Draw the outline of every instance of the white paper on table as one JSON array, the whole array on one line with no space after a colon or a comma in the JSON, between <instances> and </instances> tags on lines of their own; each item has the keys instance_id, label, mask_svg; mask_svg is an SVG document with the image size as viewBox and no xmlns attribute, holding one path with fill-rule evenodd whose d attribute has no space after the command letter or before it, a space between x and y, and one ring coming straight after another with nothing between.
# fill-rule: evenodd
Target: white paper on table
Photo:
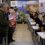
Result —
<instances>
[{"instance_id":1,"label":"white paper on table","mask_svg":"<svg viewBox=\"0 0 45 45\"><path fill-rule=\"evenodd\" d=\"M9 20L12 20L14 17L11 15L9 15Z\"/></svg>"},{"instance_id":2,"label":"white paper on table","mask_svg":"<svg viewBox=\"0 0 45 45\"><path fill-rule=\"evenodd\" d=\"M41 38L45 39L45 32L37 32L37 33Z\"/></svg>"},{"instance_id":3,"label":"white paper on table","mask_svg":"<svg viewBox=\"0 0 45 45\"><path fill-rule=\"evenodd\" d=\"M31 25L35 25L37 23L35 22L30 22Z\"/></svg>"},{"instance_id":4,"label":"white paper on table","mask_svg":"<svg viewBox=\"0 0 45 45\"><path fill-rule=\"evenodd\" d=\"M39 26L32 26L33 29L39 29Z\"/></svg>"},{"instance_id":5,"label":"white paper on table","mask_svg":"<svg viewBox=\"0 0 45 45\"><path fill-rule=\"evenodd\" d=\"M30 21L33 21L33 19L30 19Z\"/></svg>"}]
</instances>

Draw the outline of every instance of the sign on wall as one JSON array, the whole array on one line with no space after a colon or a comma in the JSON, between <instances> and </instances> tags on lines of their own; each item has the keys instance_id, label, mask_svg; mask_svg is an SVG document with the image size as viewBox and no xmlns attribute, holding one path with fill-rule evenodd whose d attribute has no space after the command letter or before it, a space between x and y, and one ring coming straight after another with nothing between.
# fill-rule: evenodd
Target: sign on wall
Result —
<instances>
[{"instance_id":1,"label":"sign on wall","mask_svg":"<svg viewBox=\"0 0 45 45\"><path fill-rule=\"evenodd\" d=\"M17 6L17 1L10 1L10 6L13 7Z\"/></svg>"}]
</instances>

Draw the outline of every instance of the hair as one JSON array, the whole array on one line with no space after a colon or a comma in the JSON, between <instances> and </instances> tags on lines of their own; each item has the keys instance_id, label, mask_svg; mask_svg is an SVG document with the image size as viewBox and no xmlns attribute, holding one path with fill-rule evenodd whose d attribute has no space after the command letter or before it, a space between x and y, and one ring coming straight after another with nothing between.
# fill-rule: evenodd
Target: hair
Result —
<instances>
[{"instance_id":1,"label":"hair","mask_svg":"<svg viewBox=\"0 0 45 45\"><path fill-rule=\"evenodd\" d=\"M3 9L6 12L9 10L10 6L7 3L4 2L2 3L3 6L2 7L3 7ZM5 9L7 9L5 10ZM7 10L7 11L6 10Z\"/></svg>"},{"instance_id":2,"label":"hair","mask_svg":"<svg viewBox=\"0 0 45 45\"><path fill-rule=\"evenodd\" d=\"M0 10L3 11L3 4L0 4Z\"/></svg>"},{"instance_id":3,"label":"hair","mask_svg":"<svg viewBox=\"0 0 45 45\"><path fill-rule=\"evenodd\" d=\"M3 2L3 4L2 2L3 7L9 7L8 3Z\"/></svg>"},{"instance_id":4,"label":"hair","mask_svg":"<svg viewBox=\"0 0 45 45\"><path fill-rule=\"evenodd\" d=\"M15 8L11 7L9 8L13 9Z\"/></svg>"}]
</instances>

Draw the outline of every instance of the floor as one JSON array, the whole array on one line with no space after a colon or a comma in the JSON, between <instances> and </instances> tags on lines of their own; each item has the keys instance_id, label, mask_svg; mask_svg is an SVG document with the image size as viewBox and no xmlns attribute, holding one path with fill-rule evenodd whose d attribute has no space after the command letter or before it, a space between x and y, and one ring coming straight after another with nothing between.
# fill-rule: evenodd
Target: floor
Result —
<instances>
[{"instance_id":1,"label":"floor","mask_svg":"<svg viewBox=\"0 0 45 45\"><path fill-rule=\"evenodd\" d=\"M27 24L17 24L16 29L16 30L13 35L13 39L17 42L13 42L9 45L34 45L32 39L31 33L28 29L28 28Z\"/></svg>"}]
</instances>

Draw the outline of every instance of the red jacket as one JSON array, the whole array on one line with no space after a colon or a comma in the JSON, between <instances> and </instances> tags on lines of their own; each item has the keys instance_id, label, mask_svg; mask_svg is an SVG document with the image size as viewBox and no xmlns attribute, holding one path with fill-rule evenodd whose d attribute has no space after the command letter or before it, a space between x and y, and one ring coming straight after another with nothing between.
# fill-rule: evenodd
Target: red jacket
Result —
<instances>
[{"instance_id":1,"label":"red jacket","mask_svg":"<svg viewBox=\"0 0 45 45\"><path fill-rule=\"evenodd\" d=\"M9 21L10 23L9 22L10 27L16 27L16 16L14 15L13 14Z\"/></svg>"}]
</instances>

